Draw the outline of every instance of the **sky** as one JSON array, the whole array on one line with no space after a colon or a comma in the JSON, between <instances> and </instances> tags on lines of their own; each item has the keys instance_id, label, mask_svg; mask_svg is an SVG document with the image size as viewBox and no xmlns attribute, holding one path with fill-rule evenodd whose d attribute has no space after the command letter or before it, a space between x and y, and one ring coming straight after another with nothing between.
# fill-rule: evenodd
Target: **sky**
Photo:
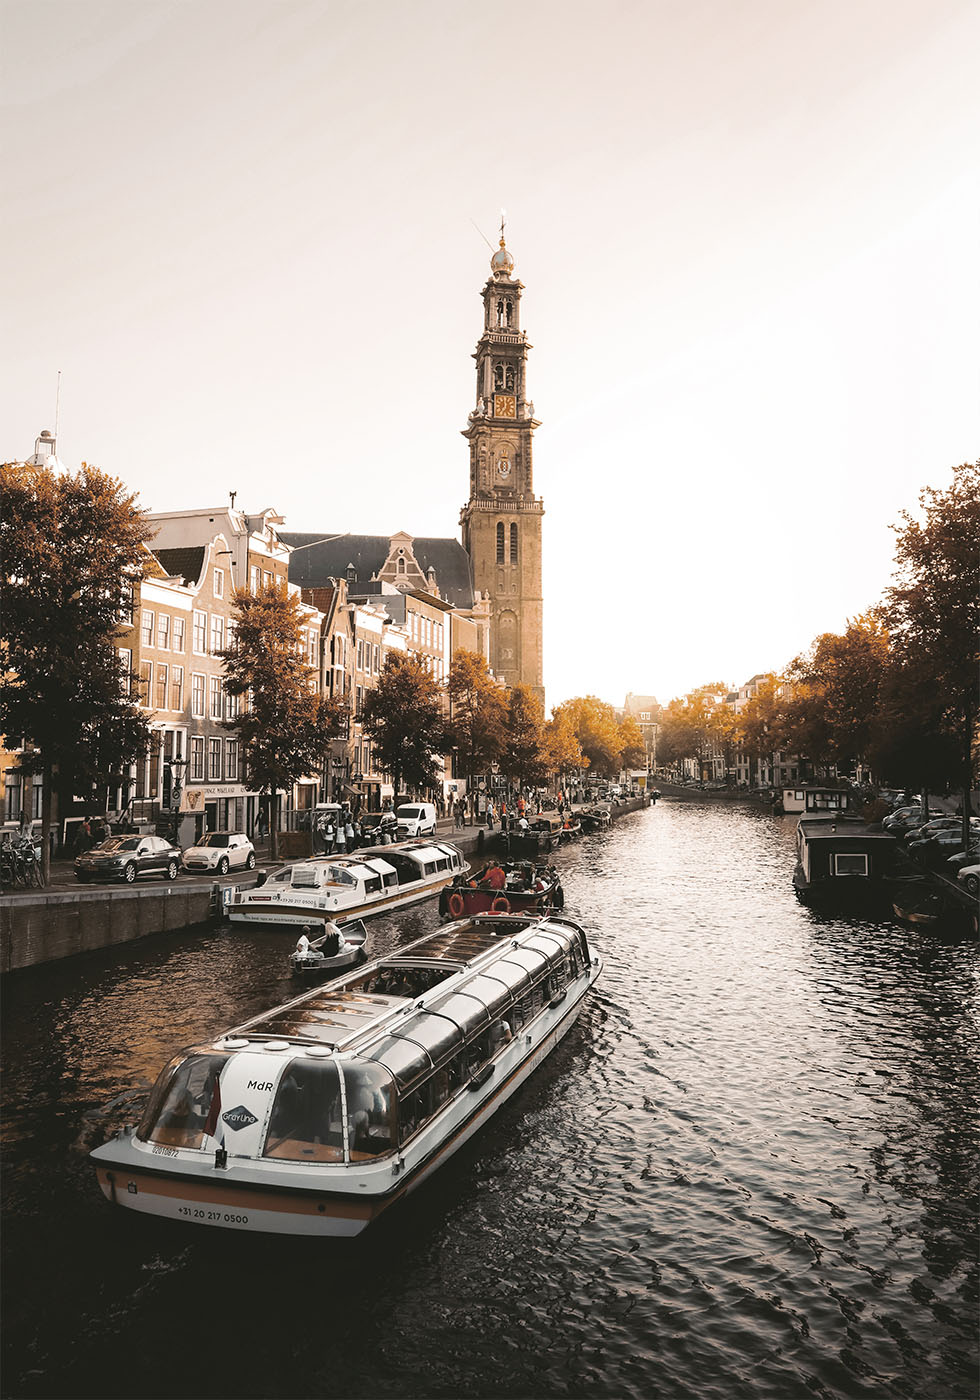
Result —
<instances>
[{"instance_id":1,"label":"sky","mask_svg":"<svg viewBox=\"0 0 980 1400\"><path fill-rule=\"evenodd\" d=\"M502 214L520 280L535 414L534 487L544 502L545 681L548 705L587 692L619 705L628 691L667 700L706 682L737 684L787 661L879 599L893 572L893 525L926 485L947 487L953 465L978 457L980 284L980 5L949 0L604 0L525 0L522 5L336 0L2 0L3 365L0 387L0 454L22 460L54 421L59 370L58 457L72 468L85 460L122 479L151 512L222 504L234 490L241 509L277 508L293 531L455 536L468 489L467 415L477 402L473 353L482 328L481 292Z\"/></svg>"}]
</instances>

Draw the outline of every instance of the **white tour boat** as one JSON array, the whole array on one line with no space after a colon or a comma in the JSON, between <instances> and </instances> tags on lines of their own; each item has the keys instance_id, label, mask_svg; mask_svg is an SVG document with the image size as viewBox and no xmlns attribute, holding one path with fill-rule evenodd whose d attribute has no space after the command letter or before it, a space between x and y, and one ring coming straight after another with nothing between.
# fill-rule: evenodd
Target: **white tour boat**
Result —
<instances>
[{"instance_id":1,"label":"white tour boat","mask_svg":"<svg viewBox=\"0 0 980 1400\"><path fill-rule=\"evenodd\" d=\"M603 963L579 926L562 916L491 915L453 922L399 950L176 1056L159 1077L140 1123L93 1151L100 1186L109 1201L148 1214L248 1231L327 1236L352 1236L434 1173L510 1097L570 1028Z\"/></svg>"},{"instance_id":2,"label":"white tour boat","mask_svg":"<svg viewBox=\"0 0 980 1400\"><path fill-rule=\"evenodd\" d=\"M435 895L458 875L470 868L457 848L448 842L419 839L392 846L366 848L348 857L321 857L301 861L273 872L263 884L234 891L227 913L232 922L288 926L293 929L339 919L362 918L377 913L387 913Z\"/></svg>"}]
</instances>

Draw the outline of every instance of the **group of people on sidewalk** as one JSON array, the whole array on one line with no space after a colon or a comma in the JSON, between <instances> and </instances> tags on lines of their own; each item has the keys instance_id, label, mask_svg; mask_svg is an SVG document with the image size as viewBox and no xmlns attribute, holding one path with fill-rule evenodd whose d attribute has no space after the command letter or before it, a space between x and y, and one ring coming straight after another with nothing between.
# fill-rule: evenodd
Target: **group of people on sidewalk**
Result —
<instances>
[{"instance_id":1,"label":"group of people on sidewalk","mask_svg":"<svg viewBox=\"0 0 980 1400\"><path fill-rule=\"evenodd\" d=\"M538 815L549 805L538 799L533 807L524 795L519 795L509 808L506 799L501 800L498 812L492 798L488 800L486 808L486 824L489 830L494 829L495 821L499 819L501 833L511 828L527 830L529 816ZM559 814L564 815L565 811L570 808L563 791L559 791L554 804Z\"/></svg>"}]
</instances>

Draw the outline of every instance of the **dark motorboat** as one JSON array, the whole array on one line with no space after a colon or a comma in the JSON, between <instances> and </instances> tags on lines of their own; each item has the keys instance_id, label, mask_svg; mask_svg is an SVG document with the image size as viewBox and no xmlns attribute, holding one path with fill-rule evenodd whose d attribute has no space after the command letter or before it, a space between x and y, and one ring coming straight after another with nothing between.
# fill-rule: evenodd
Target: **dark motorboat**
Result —
<instances>
[{"instance_id":1,"label":"dark motorboat","mask_svg":"<svg viewBox=\"0 0 980 1400\"><path fill-rule=\"evenodd\" d=\"M362 919L355 919L339 924L330 924L324 933L315 939L311 939L312 927L306 925L289 960L294 975L315 976L337 975L358 966L366 960L365 944L366 932Z\"/></svg>"},{"instance_id":2,"label":"dark motorboat","mask_svg":"<svg viewBox=\"0 0 980 1400\"><path fill-rule=\"evenodd\" d=\"M540 854L549 852L557 848L562 838L563 821L557 813L543 813L529 821L526 831L515 827L502 834L506 849L509 855L522 856L533 858Z\"/></svg>"},{"instance_id":3,"label":"dark motorboat","mask_svg":"<svg viewBox=\"0 0 980 1400\"><path fill-rule=\"evenodd\" d=\"M581 811L578 815L582 830L586 832L592 832L608 828L611 821L611 815L608 807L596 806Z\"/></svg>"},{"instance_id":4,"label":"dark motorboat","mask_svg":"<svg viewBox=\"0 0 980 1400\"><path fill-rule=\"evenodd\" d=\"M548 910L561 910L564 906L564 895L558 873L554 867L527 861L490 862L484 869L470 876L461 875L443 890L440 897L440 914L445 920L488 913L543 913ZM488 878L494 867L504 875L503 885Z\"/></svg>"},{"instance_id":5,"label":"dark motorboat","mask_svg":"<svg viewBox=\"0 0 980 1400\"><path fill-rule=\"evenodd\" d=\"M932 926L939 922L946 910L941 893L930 884L918 878L897 878L892 885L892 905L895 916L904 922L920 926Z\"/></svg>"}]
</instances>

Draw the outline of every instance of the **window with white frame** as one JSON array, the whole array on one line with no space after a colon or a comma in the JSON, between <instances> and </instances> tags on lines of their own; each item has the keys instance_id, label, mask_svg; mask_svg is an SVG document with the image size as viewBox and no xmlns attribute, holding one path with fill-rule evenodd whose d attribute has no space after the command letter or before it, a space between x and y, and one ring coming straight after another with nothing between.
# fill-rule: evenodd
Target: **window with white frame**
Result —
<instances>
[{"instance_id":1,"label":"window with white frame","mask_svg":"<svg viewBox=\"0 0 980 1400\"><path fill-rule=\"evenodd\" d=\"M143 609L141 615L141 642L143 646L152 646L154 635L154 611L147 609Z\"/></svg>"},{"instance_id":2,"label":"window with white frame","mask_svg":"<svg viewBox=\"0 0 980 1400\"><path fill-rule=\"evenodd\" d=\"M211 718L220 720L222 716L222 692L221 677L212 675L209 679L210 700L209 713Z\"/></svg>"},{"instance_id":3,"label":"window with white frame","mask_svg":"<svg viewBox=\"0 0 980 1400\"><path fill-rule=\"evenodd\" d=\"M185 648L185 639L186 621L184 617L176 616L173 618L172 641L172 650L179 652L183 652Z\"/></svg>"},{"instance_id":4,"label":"window with white frame","mask_svg":"<svg viewBox=\"0 0 980 1400\"><path fill-rule=\"evenodd\" d=\"M205 676L201 673L192 673L191 682L191 715L196 718L203 718L205 713Z\"/></svg>"},{"instance_id":5,"label":"window with white frame","mask_svg":"<svg viewBox=\"0 0 980 1400\"><path fill-rule=\"evenodd\" d=\"M237 782L239 777L239 740L230 739L225 741L225 780L231 782Z\"/></svg>"},{"instance_id":6,"label":"window with white frame","mask_svg":"<svg viewBox=\"0 0 980 1400\"><path fill-rule=\"evenodd\" d=\"M209 738L208 743L208 779L213 782L221 780L221 759L222 741L218 738Z\"/></svg>"},{"instance_id":7,"label":"window with white frame","mask_svg":"<svg viewBox=\"0 0 980 1400\"><path fill-rule=\"evenodd\" d=\"M835 853L833 857L835 876L868 876L868 857L866 853Z\"/></svg>"},{"instance_id":8,"label":"window with white frame","mask_svg":"<svg viewBox=\"0 0 980 1400\"><path fill-rule=\"evenodd\" d=\"M210 647L211 653L216 655L224 649L224 618L220 615L216 615L212 614L211 619Z\"/></svg>"},{"instance_id":9,"label":"window with white frame","mask_svg":"<svg viewBox=\"0 0 980 1400\"><path fill-rule=\"evenodd\" d=\"M167 664L158 662L156 668L156 696L155 705L157 709L166 710L168 706L169 668Z\"/></svg>"},{"instance_id":10,"label":"window with white frame","mask_svg":"<svg viewBox=\"0 0 980 1400\"><path fill-rule=\"evenodd\" d=\"M224 698L225 708L225 718L228 720L235 720L241 715L241 697L237 695L233 695L225 692Z\"/></svg>"},{"instance_id":11,"label":"window with white frame","mask_svg":"<svg viewBox=\"0 0 980 1400\"><path fill-rule=\"evenodd\" d=\"M261 571L256 565L251 565L249 571L249 581L250 591L254 594L258 593L261 586Z\"/></svg>"},{"instance_id":12,"label":"window with white frame","mask_svg":"<svg viewBox=\"0 0 980 1400\"><path fill-rule=\"evenodd\" d=\"M140 703L149 705L151 698L153 667L151 661L144 661L140 663Z\"/></svg>"},{"instance_id":13,"label":"window with white frame","mask_svg":"<svg viewBox=\"0 0 980 1400\"><path fill-rule=\"evenodd\" d=\"M207 648L207 615L204 611L193 610L193 630L192 645L194 653L200 655L206 654Z\"/></svg>"},{"instance_id":14,"label":"window with white frame","mask_svg":"<svg viewBox=\"0 0 980 1400\"><path fill-rule=\"evenodd\" d=\"M190 781L204 781L204 738L200 736L194 736L190 738L189 751L189 771Z\"/></svg>"},{"instance_id":15,"label":"window with white frame","mask_svg":"<svg viewBox=\"0 0 980 1400\"><path fill-rule=\"evenodd\" d=\"M215 568L213 576L213 593L216 598L223 598L224 594L224 570Z\"/></svg>"},{"instance_id":16,"label":"window with white frame","mask_svg":"<svg viewBox=\"0 0 980 1400\"><path fill-rule=\"evenodd\" d=\"M169 649L170 645L170 631L171 619L169 614L159 613L157 620L157 647L160 649Z\"/></svg>"},{"instance_id":17,"label":"window with white frame","mask_svg":"<svg viewBox=\"0 0 980 1400\"><path fill-rule=\"evenodd\" d=\"M128 697L131 693L132 683L132 650L120 649L118 653L120 658L121 666L121 675L120 688L123 695Z\"/></svg>"},{"instance_id":18,"label":"window with white frame","mask_svg":"<svg viewBox=\"0 0 980 1400\"><path fill-rule=\"evenodd\" d=\"M182 711L184 702L183 692L184 682L184 667L175 665L171 667L171 698L170 709L177 711Z\"/></svg>"}]
</instances>

